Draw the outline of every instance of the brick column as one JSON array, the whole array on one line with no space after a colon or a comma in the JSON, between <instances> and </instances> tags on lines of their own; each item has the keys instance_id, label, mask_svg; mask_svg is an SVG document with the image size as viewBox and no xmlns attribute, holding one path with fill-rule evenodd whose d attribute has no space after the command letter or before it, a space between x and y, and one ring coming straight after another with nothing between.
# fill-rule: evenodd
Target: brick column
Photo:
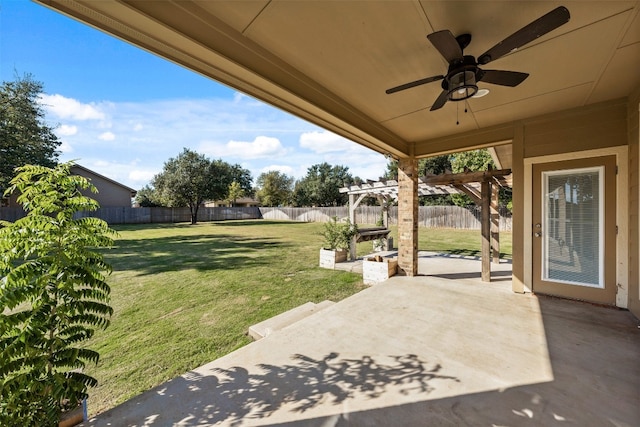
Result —
<instances>
[{"instance_id":1,"label":"brick column","mask_svg":"<svg viewBox=\"0 0 640 427\"><path fill-rule=\"evenodd\" d=\"M417 161L414 157L400 159L398 163L398 246L398 266L401 274L409 276L416 276L418 272L418 258L417 254L418 242L418 184Z\"/></svg>"}]
</instances>

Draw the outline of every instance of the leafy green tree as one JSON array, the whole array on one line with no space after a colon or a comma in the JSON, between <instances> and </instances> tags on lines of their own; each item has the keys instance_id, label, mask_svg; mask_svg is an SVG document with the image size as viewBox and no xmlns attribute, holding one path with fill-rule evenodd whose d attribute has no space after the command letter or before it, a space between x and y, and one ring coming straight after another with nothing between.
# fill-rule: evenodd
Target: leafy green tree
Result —
<instances>
[{"instance_id":1,"label":"leafy green tree","mask_svg":"<svg viewBox=\"0 0 640 427\"><path fill-rule=\"evenodd\" d=\"M237 182L242 190L244 194L239 197L249 196L253 196L253 179L249 170L243 168L237 164L229 165L227 181L228 179L230 184L233 182Z\"/></svg>"},{"instance_id":2,"label":"leafy green tree","mask_svg":"<svg viewBox=\"0 0 640 427\"><path fill-rule=\"evenodd\" d=\"M418 161L418 175L423 176L431 174L437 175L450 172L451 170L450 156L446 155L441 155L432 157L420 159ZM398 164L397 160L390 160L387 164L385 173L383 178L397 180L398 176Z\"/></svg>"},{"instance_id":3,"label":"leafy green tree","mask_svg":"<svg viewBox=\"0 0 640 427\"><path fill-rule=\"evenodd\" d=\"M84 342L93 336L96 328L106 328L113 310L109 305L110 290L105 278L111 269L96 248L111 246L114 233L103 220L95 218L73 219L76 211L92 211L98 208L98 202L81 194L81 190L96 190L84 177L70 174L70 163L53 168L29 165L20 167L7 192L18 192L18 201L28 213L25 217L14 222L0 221L0 426L57 426L61 411L75 408L87 395L87 389L98 384L96 379L81 372L87 362L98 363L99 353L87 348Z\"/></svg>"},{"instance_id":4,"label":"leafy green tree","mask_svg":"<svg viewBox=\"0 0 640 427\"><path fill-rule=\"evenodd\" d=\"M227 199L229 188L233 181L237 181L246 195L251 193L251 173L237 165L231 165L220 159L211 161L204 156L186 148L175 158L171 158L164 164L163 171L154 177L151 184L154 189L155 203L171 207L180 207L189 206L191 215L191 223L196 224L198 210L204 201L211 200L223 200Z\"/></svg>"},{"instance_id":5,"label":"leafy green tree","mask_svg":"<svg viewBox=\"0 0 640 427\"><path fill-rule=\"evenodd\" d=\"M467 171L485 171L490 167L495 169L495 165L487 149L479 149L470 151L455 153L450 156L451 162L451 170L455 173L461 173Z\"/></svg>"},{"instance_id":6,"label":"leafy green tree","mask_svg":"<svg viewBox=\"0 0 640 427\"><path fill-rule=\"evenodd\" d=\"M294 189L294 201L297 206L341 206L347 204L349 196L345 193L340 193L339 189L352 183L355 179L348 173L348 167L342 166L332 166L325 162L324 163L311 166L307 171L307 175L297 182Z\"/></svg>"},{"instance_id":7,"label":"leafy green tree","mask_svg":"<svg viewBox=\"0 0 640 427\"><path fill-rule=\"evenodd\" d=\"M232 207L233 206L234 206L238 198L244 197L245 193L244 189L241 186L237 181L233 181L229 186L227 194L227 199Z\"/></svg>"},{"instance_id":8,"label":"leafy green tree","mask_svg":"<svg viewBox=\"0 0 640 427\"><path fill-rule=\"evenodd\" d=\"M35 81L29 74L12 82L3 82L0 86L0 192L7 188L11 179L16 175L15 168L29 164L41 165L51 167L57 163L58 155L57 149L61 143L53 132L53 129L46 125L42 106L38 101L38 97L43 91L42 83Z\"/></svg>"},{"instance_id":9,"label":"leafy green tree","mask_svg":"<svg viewBox=\"0 0 640 427\"><path fill-rule=\"evenodd\" d=\"M263 206L277 206L288 205L292 197L294 178L279 171L268 171L260 175L257 180L257 196Z\"/></svg>"},{"instance_id":10,"label":"leafy green tree","mask_svg":"<svg viewBox=\"0 0 640 427\"><path fill-rule=\"evenodd\" d=\"M219 175L215 173L218 168L218 164L214 164L204 156L186 148L175 158L171 158L164 164L163 171L153 178L152 184L163 205L171 207L181 207L188 206L191 214L191 223L196 225L198 209L205 200L216 200L223 199L226 194L227 185L222 184Z\"/></svg>"},{"instance_id":11,"label":"leafy green tree","mask_svg":"<svg viewBox=\"0 0 640 427\"><path fill-rule=\"evenodd\" d=\"M137 191L136 195L135 200L138 205L142 207L155 207L162 206L162 202L161 202L157 193L154 188L149 185L144 186L144 187Z\"/></svg>"},{"instance_id":12,"label":"leafy green tree","mask_svg":"<svg viewBox=\"0 0 640 427\"><path fill-rule=\"evenodd\" d=\"M466 171L484 171L496 167L487 149L479 149L470 151L456 153L451 155L451 161L452 171L455 173L462 173ZM464 194L455 194L450 196L454 204L460 206L467 206L475 204L470 197Z\"/></svg>"}]
</instances>

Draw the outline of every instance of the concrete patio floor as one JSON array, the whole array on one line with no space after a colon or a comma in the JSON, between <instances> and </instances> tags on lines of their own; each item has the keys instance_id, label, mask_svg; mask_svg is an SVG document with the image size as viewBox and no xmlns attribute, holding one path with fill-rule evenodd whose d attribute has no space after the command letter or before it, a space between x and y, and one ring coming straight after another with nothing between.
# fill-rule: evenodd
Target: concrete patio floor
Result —
<instances>
[{"instance_id":1,"label":"concrete patio floor","mask_svg":"<svg viewBox=\"0 0 640 427\"><path fill-rule=\"evenodd\" d=\"M420 270L424 277L394 277L314 314L286 328L134 398L84 424L88 426L250 426L538 426L561 425L590 426L640 426L640 332L638 320L626 311L542 296L512 294L508 263L492 266L494 279L490 284L479 281L479 260L451 258L448 265L436 254L421 254Z\"/></svg>"}]
</instances>

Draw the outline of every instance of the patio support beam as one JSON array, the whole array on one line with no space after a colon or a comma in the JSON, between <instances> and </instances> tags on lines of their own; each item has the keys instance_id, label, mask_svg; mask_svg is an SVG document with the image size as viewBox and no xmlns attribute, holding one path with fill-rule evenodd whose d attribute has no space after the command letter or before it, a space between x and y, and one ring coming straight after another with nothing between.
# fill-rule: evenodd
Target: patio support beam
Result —
<instances>
[{"instance_id":1,"label":"patio support beam","mask_svg":"<svg viewBox=\"0 0 640 427\"><path fill-rule=\"evenodd\" d=\"M413 156L405 158L399 158L398 164L398 266L402 273L408 276L416 276L418 273L418 182L417 159Z\"/></svg>"},{"instance_id":2,"label":"patio support beam","mask_svg":"<svg viewBox=\"0 0 640 427\"><path fill-rule=\"evenodd\" d=\"M357 195L355 194L349 194L349 219L351 224L356 225L356 208L367 195L366 193ZM349 252L349 256L351 260L356 260L356 236L351 238Z\"/></svg>"},{"instance_id":3,"label":"patio support beam","mask_svg":"<svg viewBox=\"0 0 640 427\"><path fill-rule=\"evenodd\" d=\"M485 180L481 184L482 205L481 208L481 232L482 236L481 255L481 280L487 282L491 282L491 240L490 242L491 236L490 208L491 202L491 185L489 181Z\"/></svg>"},{"instance_id":4,"label":"patio support beam","mask_svg":"<svg viewBox=\"0 0 640 427\"><path fill-rule=\"evenodd\" d=\"M500 223L499 204L499 192L500 186L495 182L491 182L491 238L492 260L494 264L500 264L500 250L499 227Z\"/></svg>"}]
</instances>

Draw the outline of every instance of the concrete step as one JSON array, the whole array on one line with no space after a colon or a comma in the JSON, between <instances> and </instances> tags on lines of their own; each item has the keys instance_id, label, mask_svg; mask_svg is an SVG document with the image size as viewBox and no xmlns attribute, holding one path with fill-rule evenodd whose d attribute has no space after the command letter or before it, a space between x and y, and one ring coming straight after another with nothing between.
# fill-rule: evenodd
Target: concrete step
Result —
<instances>
[{"instance_id":1,"label":"concrete step","mask_svg":"<svg viewBox=\"0 0 640 427\"><path fill-rule=\"evenodd\" d=\"M328 299L317 304L309 302L256 324L250 327L248 331L249 335L256 341L266 337L272 333L280 330L319 311L330 306L336 304Z\"/></svg>"}]
</instances>

